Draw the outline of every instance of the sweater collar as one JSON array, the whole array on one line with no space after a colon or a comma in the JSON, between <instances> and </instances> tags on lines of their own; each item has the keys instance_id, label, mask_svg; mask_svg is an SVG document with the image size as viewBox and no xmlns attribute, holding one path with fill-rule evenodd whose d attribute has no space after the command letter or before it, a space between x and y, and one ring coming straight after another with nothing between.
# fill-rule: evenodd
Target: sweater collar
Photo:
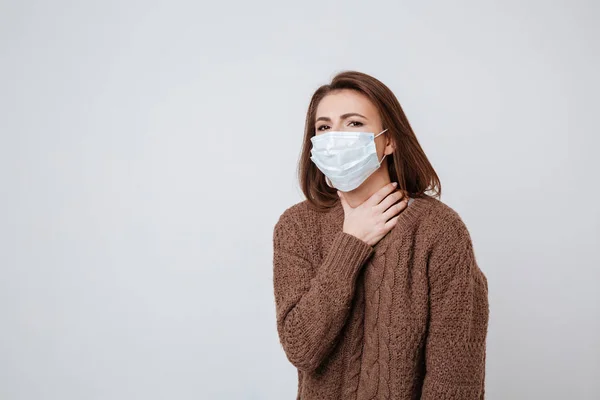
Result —
<instances>
[{"instance_id":1,"label":"sweater collar","mask_svg":"<svg viewBox=\"0 0 600 400\"><path fill-rule=\"evenodd\" d=\"M380 253L386 250L390 243L392 242L411 226L415 221L424 216L426 211L431 206L431 198L428 196L416 198L401 212L396 226L389 232L377 243L373 246L376 252ZM329 211L330 223L334 226L337 231L343 229L344 213L343 207L340 200L338 199Z\"/></svg>"}]
</instances>

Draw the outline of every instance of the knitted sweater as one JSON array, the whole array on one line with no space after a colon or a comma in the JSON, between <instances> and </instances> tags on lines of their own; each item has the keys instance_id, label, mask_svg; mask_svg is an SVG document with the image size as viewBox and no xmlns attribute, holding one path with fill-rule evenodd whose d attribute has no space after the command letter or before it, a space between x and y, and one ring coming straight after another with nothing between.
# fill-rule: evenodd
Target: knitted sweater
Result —
<instances>
[{"instance_id":1,"label":"knitted sweater","mask_svg":"<svg viewBox=\"0 0 600 400\"><path fill-rule=\"evenodd\" d=\"M451 208L434 197L415 198L400 215L397 225L373 246L343 231L344 212L339 200L325 213L310 208L307 199L288 208L282 214L273 229L273 278L278 336L287 358L298 370L298 399L410 399L435 400L456 399L484 399L486 341L489 313L487 279L477 265L469 232L458 214Z\"/></svg>"}]
</instances>

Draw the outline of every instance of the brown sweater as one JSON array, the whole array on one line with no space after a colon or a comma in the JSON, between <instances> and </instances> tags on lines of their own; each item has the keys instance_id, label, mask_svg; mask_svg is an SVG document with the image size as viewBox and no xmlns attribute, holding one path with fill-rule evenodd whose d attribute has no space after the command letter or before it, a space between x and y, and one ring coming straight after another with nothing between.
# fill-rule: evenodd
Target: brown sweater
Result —
<instances>
[{"instance_id":1,"label":"brown sweater","mask_svg":"<svg viewBox=\"0 0 600 400\"><path fill-rule=\"evenodd\" d=\"M307 200L291 206L282 213L273 230L274 289L278 334L286 356L298 371L298 399L420 399L433 400L456 399L484 399L486 341L489 313L487 279L477 265L469 232L457 213L441 201L426 197L416 199L401 213L397 225L374 246L342 231L344 213L340 202L326 212L318 212L310 208Z\"/></svg>"}]
</instances>

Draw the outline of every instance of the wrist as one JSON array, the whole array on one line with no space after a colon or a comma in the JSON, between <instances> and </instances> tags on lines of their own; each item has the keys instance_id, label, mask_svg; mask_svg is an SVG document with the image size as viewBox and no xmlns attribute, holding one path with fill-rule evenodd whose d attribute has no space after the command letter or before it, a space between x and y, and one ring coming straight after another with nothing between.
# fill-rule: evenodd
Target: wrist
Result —
<instances>
[{"instance_id":1,"label":"wrist","mask_svg":"<svg viewBox=\"0 0 600 400\"><path fill-rule=\"evenodd\" d=\"M355 232L351 230L343 230L344 233L351 235L364 242L370 245L370 243L368 243L366 237L357 232Z\"/></svg>"}]
</instances>

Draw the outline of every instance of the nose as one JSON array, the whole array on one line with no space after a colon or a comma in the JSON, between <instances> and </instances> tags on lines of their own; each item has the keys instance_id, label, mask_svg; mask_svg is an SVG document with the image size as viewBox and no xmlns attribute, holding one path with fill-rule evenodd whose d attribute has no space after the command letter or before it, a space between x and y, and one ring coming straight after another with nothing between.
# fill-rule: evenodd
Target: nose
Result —
<instances>
[{"instance_id":1,"label":"nose","mask_svg":"<svg viewBox=\"0 0 600 400\"><path fill-rule=\"evenodd\" d=\"M332 124L331 129L335 131L342 131L344 130L343 121L339 120L336 120L332 121Z\"/></svg>"}]
</instances>

